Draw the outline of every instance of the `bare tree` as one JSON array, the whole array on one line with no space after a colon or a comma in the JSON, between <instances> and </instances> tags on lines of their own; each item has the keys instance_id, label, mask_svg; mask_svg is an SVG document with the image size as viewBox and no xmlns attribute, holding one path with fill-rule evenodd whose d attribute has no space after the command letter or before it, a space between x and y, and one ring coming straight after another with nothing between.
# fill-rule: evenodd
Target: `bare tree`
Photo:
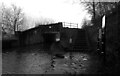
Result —
<instances>
[{"instance_id":1,"label":"bare tree","mask_svg":"<svg viewBox=\"0 0 120 76\"><path fill-rule=\"evenodd\" d=\"M1 12L1 17L0 24L2 27L2 32L7 33L15 33L15 31L19 31L18 26L22 26L24 22L24 17L25 17L23 12L22 12L21 8L16 7L18 6L12 5L10 6L12 7L5 7L5 6L3 3L1 7L1 10L0 14Z\"/></svg>"},{"instance_id":2,"label":"bare tree","mask_svg":"<svg viewBox=\"0 0 120 76\"><path fill-rule=\"evenodd\" d=\"M85 6L89 13L93 15L93 18L99 17L103 15L104 14L108 14L106 13L112 10L112 9L117 7L117 3L119 2L95 2L95 0L90 1L86 0L80 0L83 5L85 5Z\"/></svg>"}]
</instances>

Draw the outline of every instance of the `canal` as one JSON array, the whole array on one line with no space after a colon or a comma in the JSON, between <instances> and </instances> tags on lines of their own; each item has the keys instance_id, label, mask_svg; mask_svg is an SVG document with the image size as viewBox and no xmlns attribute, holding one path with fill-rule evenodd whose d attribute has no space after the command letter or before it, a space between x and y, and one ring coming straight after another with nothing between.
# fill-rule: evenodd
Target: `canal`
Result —
<instances>
[{"instance_id":1,"label":"canal","mask_svg":"<svg viewBox=\"0 0 120 76\"><path fill-rule=\"evenodd\" d=\"M45 49L44 50L43 45L34 45L26 47L13 49L7 50L7 52L2 53L2 73L5 74L93 74L98 72L98 69L100 66L101 65L99 60L95 59L95 57L90 54L81 52L72 52L72 59L70 59L70 52L64 52L63 54L64 58L57 57L53 59L52 60L53 56L49 50L50 49Z\"/></svg>"}]
</instances>

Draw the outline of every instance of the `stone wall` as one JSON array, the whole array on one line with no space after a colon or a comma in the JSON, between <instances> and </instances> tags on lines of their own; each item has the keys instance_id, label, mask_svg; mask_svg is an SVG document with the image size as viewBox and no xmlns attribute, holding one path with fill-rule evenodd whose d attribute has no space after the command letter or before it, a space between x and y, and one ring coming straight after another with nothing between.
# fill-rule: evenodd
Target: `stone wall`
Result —
<instances>
[{"instance_id":1,"label":"stone wall","mask_svg":"<svg viewBox=\"0 0 120 76\"><path fill-rule=\"evenodd\" d=\"M61 38L61 44L65 47L70 47L70 45L74 44L77 34L77 29L71 28L64 28L61 32L61 36L60 34ZM70 37L72 40L71 44L70 42Z\"/></svg>"},{"instance_id":2,"label":"stone wall","mask_svg":"<svg viewBox=\"0 0 120 76\"><path fill-rule=\"evenodd\" d=\"M39 26L25 31L21 32L20 37L19 35L20 41L20 43L22 46L34 44L43 43L44 41L43 35L44 33L55 32L59 32L62 28L62 24L61 23L57 23L55 24L43 25L39 25Z\"/></svg>"}]
</instances>

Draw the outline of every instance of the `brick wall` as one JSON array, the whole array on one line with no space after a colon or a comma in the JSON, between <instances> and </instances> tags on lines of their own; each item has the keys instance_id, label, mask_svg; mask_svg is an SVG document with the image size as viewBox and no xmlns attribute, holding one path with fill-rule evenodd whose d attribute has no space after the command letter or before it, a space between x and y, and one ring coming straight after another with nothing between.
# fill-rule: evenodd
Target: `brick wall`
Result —
<instances>
[{"instance_id":1,"label":"brick wall","mask_svg":"<svg viewBox=\"0 0 120 76\"><path fill-rule=\"evenodd\" d=\"M23 46L28 45L40 43L43 43L44 41L43 34L49 32L59 32L62 28L62 24L61 23L57 23L55 24L43 25L39 25L39 26L25 31L21 32L20 37L19 35L20 40L20 44Z\"/></svg>"}]
</instances>

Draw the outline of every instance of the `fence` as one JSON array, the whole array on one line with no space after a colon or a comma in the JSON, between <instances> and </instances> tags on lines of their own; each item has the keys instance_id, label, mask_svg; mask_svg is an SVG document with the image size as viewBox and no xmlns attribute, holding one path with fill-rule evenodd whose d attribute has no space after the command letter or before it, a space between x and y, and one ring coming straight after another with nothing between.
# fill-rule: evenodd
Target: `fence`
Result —
<instances>
[{"instance_id":1,"label":"fence","mask_svg":"<svg viewBox=\"0 0 120 76\"><path fill-rule=\"evenodd\" d=\"M73 23L63 22L63 27L74 28L78 28L78 24L77 23Z\"/></svg>"}]
</instances>

